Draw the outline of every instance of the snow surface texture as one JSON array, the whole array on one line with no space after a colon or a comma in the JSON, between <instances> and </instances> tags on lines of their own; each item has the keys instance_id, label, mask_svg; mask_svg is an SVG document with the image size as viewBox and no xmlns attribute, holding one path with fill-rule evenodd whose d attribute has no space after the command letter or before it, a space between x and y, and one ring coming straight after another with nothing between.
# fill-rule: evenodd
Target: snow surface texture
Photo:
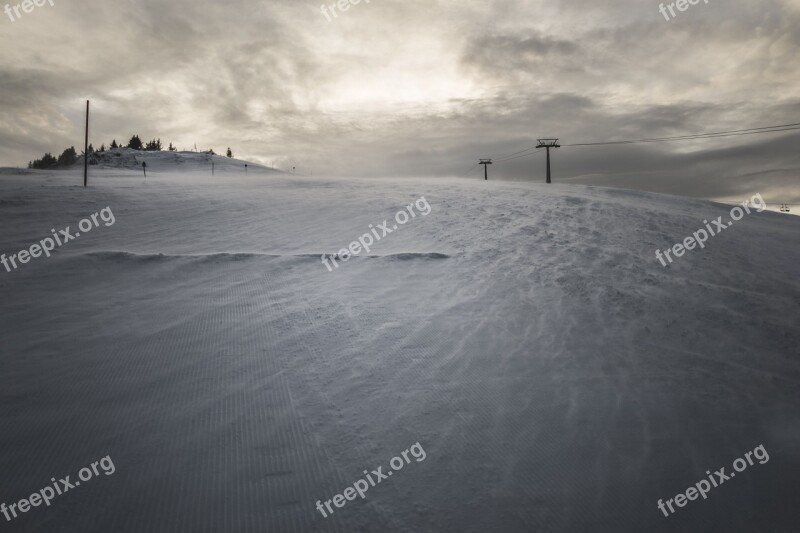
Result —
<instances>
[{"instance_id":1,"label":"snow surface texture","mask_svg":"<svg viewBox=\"0 0 800 533\"><path fill-rule=\"evenodd\" d=\"M237 169L212 177L195 162L195 170L148 174L147 184L134 171L94 169L88 190L77 171L0 176L0 252L12 254L109 205L117 223L95 229L54 253L0 276L2 331L0 366L0 501L11 504L109 454L116 474L94 479L9 523L0 515L1 531L92 532L561 532L796 532L800 521L800 283L800 219L767 212L751 215L665 269L654 256L730 208L704 201L597 187L449 180L338 180L299 178L271 173L245 177ZM423 195L433 208L377 244L368 257L355 257L330 274L319 256L334 253ZM428 458L411 464L325 520L314 505L331 498L418 441ZM771 461L756 465L665 519L655 504L678 494L763 443Z\"/></svg>"}]
</instances>

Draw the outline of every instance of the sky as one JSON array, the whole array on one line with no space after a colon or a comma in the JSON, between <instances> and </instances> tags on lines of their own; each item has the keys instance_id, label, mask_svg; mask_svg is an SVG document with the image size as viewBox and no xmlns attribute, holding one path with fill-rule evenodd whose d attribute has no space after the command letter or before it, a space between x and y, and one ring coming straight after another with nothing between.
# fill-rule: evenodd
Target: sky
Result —
<instances>
[{"instance_id":1,"label":"sky","mask_svg":"<svg viewBox=\"0 0 800 533\"><path fill-rule=\"evenodd\" d=\"M479 158L498 158L534 146L540 137L558 137L563 144L660 137L800 123L800 0L703 0L667 21L653 0L461 0L364 0L346 10L323 8L321 0L168 0L51 0L16 18L13 2L0 19L0 166L22 166L45 153L82 146L85 99L92 100L91 142L95 147L138 134L144 141L156 137L181 149L232 149L236 157L318 176L463 176L482 179L482 168L472 168ZM561 148L552 152L554 181L619 186L731 201L761 192L768 202L800 202L800 132L665 143ZM528 154L490 166L491 179L544 181L544 155Z\"/></svg>"}]
</instances>

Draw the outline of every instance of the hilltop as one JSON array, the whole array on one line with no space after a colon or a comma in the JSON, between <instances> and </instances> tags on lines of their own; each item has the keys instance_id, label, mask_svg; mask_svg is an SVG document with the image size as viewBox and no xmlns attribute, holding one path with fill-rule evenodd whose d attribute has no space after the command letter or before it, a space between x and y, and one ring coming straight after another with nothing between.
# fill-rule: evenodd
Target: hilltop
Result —
<instances>
[{"instance_id":1,"label":"hilltop","mask_svg":"<svg viewBox=\"0 0 800 533\"><path fill-rule=\"evenodd\" d=\"M281 172L274 169L247 161L204 152L178 151L143 151L126 148L117 148L99 152L93 152L89 157L89 163L92 169L141 169L143 161L147 164L148 171L159 172L169 172L173 171L188 172L202 172L206 170L210 173L213 161L216 170L223 172L239 171L244 172L244 166L248 164L248 171L261 172ZM83 168L83 156L79 156L76 166Z\"/></svg>"}]
</instances>

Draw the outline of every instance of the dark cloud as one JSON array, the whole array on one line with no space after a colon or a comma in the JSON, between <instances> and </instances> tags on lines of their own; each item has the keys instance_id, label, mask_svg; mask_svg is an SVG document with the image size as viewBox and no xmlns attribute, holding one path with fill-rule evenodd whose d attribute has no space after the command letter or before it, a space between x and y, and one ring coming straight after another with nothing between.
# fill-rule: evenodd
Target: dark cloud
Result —
<instances>
[{"instance_id":1,"label":"dark cloud","mask_svg":"<svg viewBox=\"0 0 800 533\"><path fill-rule=\"evenodd\" d=\"M0 164L20 165L44 152L80 144L82 104L87 97L94 101L92 139L95 145L135 133L188 147L234 148L238 156L337 175L458 175L482 157L497 157L527 148L540 136L558 136L565 143L668 136L800 121L800 8L795 0L731 1L695 5L668 23L658 12L658 2L576 0L548 3L531 0L384 0L358 4L329 23L316 3L290 1L124 0L115 3L90 0L43 7L13 23L5 18L0 25ZM796 137L733 137L705 142L561 149L553 159L559 180L629 186L682 194L722 198L762 186L798 203ZM540 154L494 164L492 175L506 179L542 179Z\"/></svg>"}]
</instances>

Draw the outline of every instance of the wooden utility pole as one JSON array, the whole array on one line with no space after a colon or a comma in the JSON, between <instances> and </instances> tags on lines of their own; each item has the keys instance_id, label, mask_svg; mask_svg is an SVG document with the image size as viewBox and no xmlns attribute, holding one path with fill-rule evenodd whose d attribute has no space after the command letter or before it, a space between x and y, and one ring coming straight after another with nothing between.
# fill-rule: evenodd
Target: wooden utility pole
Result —
<instances>
[{"instance_id":1,"label":"wooden utility pole","mask_svg":"<svg viewBox=\"0 0 800 533\"><path fill-rule=\"evenodd\" d=\"M89 154L88 154L89 118L89 107L90 103L87 99L86 106L86 116L85 139L84 162L84 187L88 187L88 160Z\"/></svg>"},{"instance_id":2,"label":"wooden utility pole","mask_svg":"<svg viewBox=\"0 0 800 533\"><path fill-rule=\"evenodd\" d=\"M546 148L547 152L547 178L546 183L552 183L551 178L550 148L560 148L559 139L539 139L537 149L542 148Z\"/></svg>"},{"instance_id":3,"label":"wooden utility pole","mask_svg":"<svg viewBox=\"0 0 800 533\"><path fill-rule=\"evenodd\" d=\"M485 181L488 181L488 165L489 165L493 164L492 159L480 159L479 165L484 165L485 175Z\"/></svg>"}]
</instances>

